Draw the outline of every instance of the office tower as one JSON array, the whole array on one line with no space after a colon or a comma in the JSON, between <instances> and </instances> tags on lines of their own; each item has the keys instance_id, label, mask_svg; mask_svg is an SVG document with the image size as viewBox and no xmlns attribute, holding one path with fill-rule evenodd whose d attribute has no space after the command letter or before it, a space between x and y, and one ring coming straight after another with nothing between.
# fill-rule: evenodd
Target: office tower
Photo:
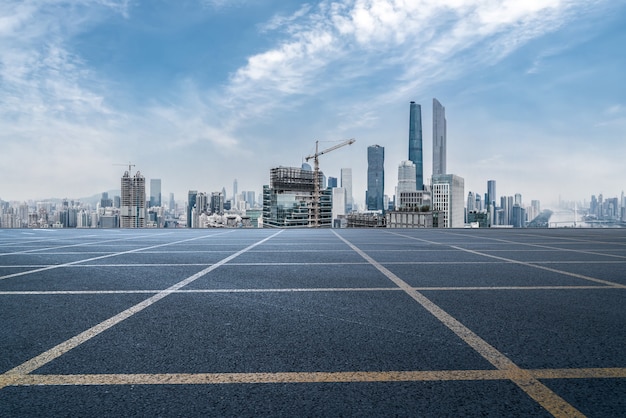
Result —
<instances>
[{"instance_id":1,"label":"office tower","mask_svg":"<svg viewBox=\"0 0 626 418\"><path fill-rule=\"evenodd\" d=\"M455 228L464 227L464 178L453 174L432 175L432 208L433 212L438 212L438 228Z\"/></svg>"},{"instance_id":2,"label":"office tower","mask_svg":"<svg viewBox=\"0 0 626 418\"><path fill-rule=\"evenodd\" d=\"M403 192L413 192L417 190L416 185L416 175L415 177L416 168L415 164L411 161L402 161L398 168L398 173L397 198Z\"/></svg>"},{"instance_id":3,"label":"office tower","mask_svg":"<svg viewBox=\"0 0 626 418\"><path fill-rule=\"evenodd\" d=\"M156 207L154 206L161 207L161 179L150 179L150 207Z\"/></svg>"},{"instance_id":4,"label":"office tower","mask_svg":"<svg viewBox=\"0 0 626 418\"><path fill-rule=\"evenodd\" d=\"M377 145L368 146L368 174L367 181L366 202L368 210L379 211L384 211L384 147Z\"/></svg>"},{"instance_id":5,"label":"office tower","mask_svg":"<svg viewBox=\"0 0 626 418\"><path fill-rule=\"evenodd\" d=\"M238 183L237 179L234 179L233 184L233 200L236 201L238 192Z\"/></svg>"},{"instance_id":6,"label":"office tower","mask_svg":"<svg viewBox=\"0 0 626 418\"><path fill-rule=\"evenodd\" d=\"M189 190L188 193L187 215L187 227L190 228L192 227L193 211L193 209L196 203L197 194L198 194L197 190Z\"/></svg>"},{"instance_id":7,"label":"office tower","mask_svg":"<svg viewBox=\"0 0 626 418\"><path fill-rule=\"evenodd\" d=\"M101 208L112 207L113 205L113 200L109 198L108 192L103 192L101 197L100 206Z\"/></svg>"},{"instance_id":8,"label":"office tower","mask_svg":"<svg viewBox=\"0 0 626 418\"><path fill-rule=\"evenodd\" d=\"M486 205L491 206L495 206L496 198L496 181L494 180L488 180L487 189L487 200Z\"/></svg>"},{"instance_id":9,"label":"office tower","mask_svg":"<svg viewBox=\"0 0 626 418\"><path fill-rule=\"evenodd\" d=\"M145 224L146 209L145 208L146 199L145 186L145 178L138 172L132 178L127 170L121 179L120 216L120 228L143 228Z\"/></svg>"},{"instance_id":10,"label":"office tower","mask_svg":"<svg viewBox=\"0 0 626 418\"><path fill-rule=\"evenodd\" d=\"M352 212L353 208L352 182L352 168L341 168L341 187L345 189L346 193L346 213Z\"/></svg>"},{"instance_id":11,"label":"office tower","mask_svg":"<svg viewBox=\"0 0 626 418\"><path fill-rule=\"evenodd\" d=\"M433 175L446 174L447 169L446 164L446 150L447 130L445 114L445 109L437 99L433 98Z\"/></svg>"},{"instance_id":12,"label":"office tower","mask_svg":"<svg viewBox=\"0 0 626 418\"><path fill-rule=\"evenodd\" d=\"M336 188L338 184L337 180L338 180L337 178L329 176L328 179L328 188Z\"/></svg>"},{"instance_id":13,"label":"office tower","mask_svg":"<svg viewBox=\"0 0 626 418\"><path fill-rule=\"evenodd\" d=\"M522 206L522 197L520 193L516 193L514 197L515 198L514 203L515 205Z\"/></svg>"},{"instance_id":14,"label":"office tower","mask_svg":"<svg viewBox=\"0 0 626 418\"><path fill-rule=\"evenodd\" d=\"M416 168L416 190L423 190L424 186L423 169L423 147L422 132L421 109L421 105L415 103L411 100L410 104L409 127L409 152L408 159L414 163Z\"/></svg>"},{"instance_id":15,"label":"office tower","mask_svg":"<svg viewBox=\"0 0 626 418\"><path fill-rule=\"evenodd\" d=\"M333 227L335 227L335 222L339 217L341 215L346 215L346 192L345 188L341 187L336 187L332 189L332 213Z\"/></svg>"},{"instance_id":16,"label":"office tower","mask_svg":"<svg viewBox=\"0 0 626 418\"><path fill-rule=\"evenodd\" d=\"M224 212L224 206L225 196L223 192L213 192L211 196L210 211L213 214L217 214L222 215Z\"/></svg>"},{"instance_id":17,"label":"office tower","mask_svg":"<svg viewBox=\"0 0 626 418\"><path fill-rule=\"evenodd\" d=\"M471 190L468 194L467 201L467 210L468 212L473 211L475 211L475 199L474 194Z\"/></svg>"},{"instance_id":18,"label":"office tower","mask_svg":"<svg viewBox=\"0 0 626 418\"><path fill-rule=\"evenodd\" d=\"M174 193L170 193L169 196L169 209L170 211L174 211L175 209L175 204Z\"/></svg>"},{"instance_id":19,"label":"office tower","mask_svg":"<svg viewBox=\"0 0 626 418\"><path fill-rule=\"evenodd\" d=\"M246 195L246 202L251 206L249 207L254 207L256 204L255 192L253 191L247 191L245 195Z\"/></svg>"},{"instance_id":20,"label":"office tower","mask_svg":"<svg viewBox=\"0 0 626 418\"><path fill-rule=\"evenodd\" d=\"M263 226L274 228L305 227L315 226L313 205L315 196L315 171L292 167L277 167L270 170L270 185L263 185ZM320 189L319 220L318 226L323 227L330 227L332 218L332 189ZM324 175L320 171L316 182L321 185Z\"/></svg>"}]
</instances>

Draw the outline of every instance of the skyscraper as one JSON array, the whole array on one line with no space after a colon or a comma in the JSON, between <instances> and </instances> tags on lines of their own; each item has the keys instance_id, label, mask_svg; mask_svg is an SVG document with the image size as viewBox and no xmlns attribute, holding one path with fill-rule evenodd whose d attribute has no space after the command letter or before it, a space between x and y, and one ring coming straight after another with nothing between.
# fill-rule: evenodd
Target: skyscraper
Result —
<instances>
[{"instance_id":1,"label":"skyscraper","mask_svg":"<svg viewBox=\"0 0 626 418\"><path fill-rule=\"evenodd\" d=\"M494 180L488 180L487 191L487 200L486 205L491 206L495 206L496 196L496 181Z\"/></svg>"},{"instance_id":2,"label":"skyscraper","mask_svg":"<svg viewBox=\"0 0 626 418\"><path fill-rule=\"evenodd\" d=\"M197 190L189 190L188 193L187 215L187 227L190 228L192 227L192 219L193 209L196 203L197 195L198 194Z\"/></svg>"},{"instance_id":3,"label":"skyscraper","mask_svg":"<svg viewBox=\"0 0 626 418\"><path fill-rule=\"evenodd\" d=\"M352 168L341 168L341 187L345 189L346 197L345 208L345 212L348 213L352 212L353 208L352 182Z\"/></svg>"},{"instance_id":4,"label":"skyscraper","mask_svg":"<svg viewBox=\"0 0 626 418\"><path fill-rule=\"evenodd\" d=\"M161 179L150 179L150 208L155 206L160 207L162 202L161 203L162 198L161 193Z\"/></svg>"},{"instance_id":5,"label":"skyscraper","mask_svg":"<svg viewBox=\"0 0 626 418\"><path fill-rule=\"evenodd\" d=\"M422 132L421 109L421 105L414 103L416 102L410 101L409 134L409 152L408 159L415 164L416 172L416 186L417 190L423 190L424 186L423 169L423 147Z\"/></svg>"},{"instance_id":6,"label":"skyscraper","mask_svg":"<svg viewBox=\"0 0 626 418\"><path fill-rule=\"evenodd\" d=\"M384 211L384 147L377 145L368 146L368 178L367 182L368 186L366 193L366 202L368 210L373 210Z\"/></svg>"},{"instance_id":7,"label":"skyscraper","mask_svg":"<svg viewBox=\"0 0 626 418\"><path fill-rule=\"evenodd\" d=\"M437 99L433 98L433 175L447 174L446 159L446 145L447 131L445 113L445 109Z\"/></svg>"},{"instance_id":8,"label":"skyscraper","mask_svg":"<svg viewBox=\"0 0 626 418\"><path fill-rule=\"evenodd\" d=\"M145 225L145 217L146 213L145 206L146 202L145 185L145 178L138 172L132 178L127 170L121 179L121 189L120 228L143 228Z\"/></svg>"}]
</instances>

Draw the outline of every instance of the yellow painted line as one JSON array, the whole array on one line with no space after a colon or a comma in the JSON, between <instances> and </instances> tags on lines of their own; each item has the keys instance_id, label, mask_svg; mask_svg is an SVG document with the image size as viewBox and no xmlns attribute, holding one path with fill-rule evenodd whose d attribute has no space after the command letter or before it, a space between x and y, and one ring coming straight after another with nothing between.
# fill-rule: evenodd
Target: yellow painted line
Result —
<instances>
[{"instance_id":1,"label":"yellow painted line","mask_svg":"<svg viewBox=\"0 0 626 418\"><path fill-rule=\"evenodd\" d=\"M510 380L548 411L556 417L583 417L583 414L535 378L528 372L521 369L507 357L422 294L411 287L401 279L336 232L332 231L336 236L380 271L451 330L484 358L497 368L510 373Z\"/></svg>"},{"instance_id":2,"label":"yellow painted line","mask_svg":"<svg viewBox=\"0 0 626 418\"><path fill-rule=\"evenodd\" d=\"M175 384L248 384L271 383L277 384L290 383L340 383L385 382L432 381L454 381L499 380L508 379L505 372L498 370L456 370L454 371L403 371L369 372L360 371L352 372L299 372L265 373L209 373L187 374L99 374L77 375L41 375L33 374L13 376L12 385L16 386L35 385L126 385L139 384L152 385Z\"/></svg>"},{"instance_id":3,"label":"yellow painted line","mask_svg":"<svg viewBox=\"0 0 626 418\"><path fill-rule=\"evenodd\" d=\"M588 368L584 369L491 370L450 370L428 371L393 371L315 372L237 373L191 373L137 374L91 374L45 375L32 374L5 376L0 377L0 383L3 379L6 386L24 386L93 385L182 385L237 384L275 384L298 383L353 383L376 382L413 382L436 381L480 381L526 379L530 376L535 379L587 379L626 378L626 368Z\"/></svg>"},{"instance_id":4,"label":"yellow painted line","mask_svg":"<svg viewBox=\"0 0 626 418\"><path fill-rule=\"evenodd\" d=\"M97 335L130 317L169 295L174 291L178 290L242 254L259 245L269 240L283 231L281 230L231 255L203 270L183 280L147 299L100 323L29 360L14 368L4 373L2 377L14 375L26 375L66 353ZM0 381L0 390L4 387L4 379Z\"/></svg>"},{"instance_id":5,"label":"yellow painted line","mask_svg":"<svg viewBox=\"0 0 626 418\"><path fill-rule=\"evenodd\" d=\"M626 378L626 368L580 368L578 369L541 369L529 370L530 373L538 379L590 379L613 378Z\"/></svg>"}]
</instances>

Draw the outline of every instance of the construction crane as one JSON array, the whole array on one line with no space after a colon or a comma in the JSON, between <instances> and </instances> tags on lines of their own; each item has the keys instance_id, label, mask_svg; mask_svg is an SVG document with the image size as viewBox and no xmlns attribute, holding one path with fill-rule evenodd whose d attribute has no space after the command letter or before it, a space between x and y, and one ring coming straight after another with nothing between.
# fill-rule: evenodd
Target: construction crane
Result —
<instances>
[{"instance_id":1,"label":"construction crane","mask_svg":"<svg viewBox=\"0 0 626 418\"><path fill-rule=\"evenodd\" d=\"M130 176L131 174L131 167L135 167L135 164L131 164L131 162L127 163L129 164L112 164L115 166L128 166L128 172Z\"/></svg>"},{"instance_id":2,"label":"construction crane","mask_svg":"<svg viewBox=\"0 0 626 418\"><path fill-rule=\"evenodd\" d=\"M319 156L335 150L344 146L352 144L357 141L354 138L347 140L328 148L318 152L319 141L316 141L315 153L306 157L304 161L314 160L314 194L313 201L314 199L313 208L313 227L319 227L320 194L319 173Z\"/></svg>"}]
</instances>

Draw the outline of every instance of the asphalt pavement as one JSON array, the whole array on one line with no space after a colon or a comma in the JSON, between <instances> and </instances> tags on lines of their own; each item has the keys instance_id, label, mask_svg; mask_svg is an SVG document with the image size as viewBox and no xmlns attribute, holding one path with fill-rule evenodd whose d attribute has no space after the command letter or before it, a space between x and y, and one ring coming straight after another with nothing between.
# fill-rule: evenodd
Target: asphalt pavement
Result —
<instances>
[{"instance_id":1,"label":"asphalt pavement","mask_svg":"<svg viewBox=\"0 0 626 418\"><path fill-rule=\"evenodd\" d=\"M553 416L626 417L626 229L362 229L54 230L0 230L0 417L75 416L405 416L446 417L473 416Z\"/></svg>"}]
</instances>

